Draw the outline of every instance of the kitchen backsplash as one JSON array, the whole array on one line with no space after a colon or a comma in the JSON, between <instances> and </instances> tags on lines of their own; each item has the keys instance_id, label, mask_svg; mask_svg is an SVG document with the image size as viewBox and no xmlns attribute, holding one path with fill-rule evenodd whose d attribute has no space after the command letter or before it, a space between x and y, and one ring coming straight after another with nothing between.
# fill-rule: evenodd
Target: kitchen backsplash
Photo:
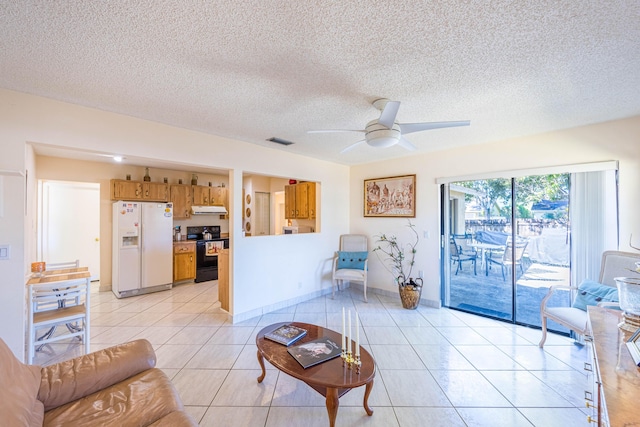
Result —
<instances>
[{"instance_id":1,"label":"kitchen backsplash","mask_svg":"<svg viewBox=\"0 0 640 427\"><path fill-rule=\"evenodd\" d=\"M218 215L194 215L190 219L178 220L174 220L173 225L176 226L180 226L182 234L186 236L186 226L191 226L219 225L221 229L221 233L229 233L229 219L220 219Z\"/></svg>"}]
</instances>

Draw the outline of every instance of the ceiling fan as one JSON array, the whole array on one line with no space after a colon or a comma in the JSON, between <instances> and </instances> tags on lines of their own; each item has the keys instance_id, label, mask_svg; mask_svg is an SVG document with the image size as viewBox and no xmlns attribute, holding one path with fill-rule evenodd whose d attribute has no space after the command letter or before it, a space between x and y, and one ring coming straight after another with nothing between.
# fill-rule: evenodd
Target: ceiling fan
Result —
<instances>
[{"instance_id":1,"label":"ceiling fan","mask_svg":"<svg viewBox=\"0 0 640 427\"><path fill-rule=\"evenodd\" d=\"M465 126L470 125L470 121L427 122L419 123L399 123L395 121L400 105L400 101L392 101L382 98L373 102L373 106L381 111L380 117L367 123L365 129L355 130L330 129L326 130L311 130L306 133L360 132L365 134L365 139L359 141L343 149L341 153L347 152L360 145L365 142L372 147L381 148L390 147L397 144L402 147L411 151L416 150L416 147L409 141L403 137L403 135L415 132L441 128Z\"/></svg>"}]
</instances>

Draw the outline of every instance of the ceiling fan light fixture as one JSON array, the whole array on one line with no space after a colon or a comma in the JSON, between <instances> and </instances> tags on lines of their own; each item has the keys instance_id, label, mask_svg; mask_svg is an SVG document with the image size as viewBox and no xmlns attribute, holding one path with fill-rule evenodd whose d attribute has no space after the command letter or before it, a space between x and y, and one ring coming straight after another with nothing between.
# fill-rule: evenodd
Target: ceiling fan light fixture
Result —
<instances>
[{"instance_id":1,"label":"ceiling fan light fixture","mask_svg":"<svg viewBox=\"0 0 640 427\"><path fill-rule=\"evenodd\" d=\"M398 143L401 136L401 132L398 125L394 124L392 128L388 128L382 125L378 124L376 120L368 124L366 128L367 132L365 136L368 145L377 148L385 148L390 147Z\"/></svg>"}]
</instances>

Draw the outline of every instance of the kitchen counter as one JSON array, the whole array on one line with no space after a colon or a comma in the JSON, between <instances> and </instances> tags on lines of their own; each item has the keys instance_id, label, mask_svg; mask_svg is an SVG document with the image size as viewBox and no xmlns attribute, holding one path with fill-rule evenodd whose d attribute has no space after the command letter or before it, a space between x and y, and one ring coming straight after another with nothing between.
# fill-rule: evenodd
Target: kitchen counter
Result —
<instances>
[{"instance_id":1,"label":"kitchen counter","mask_svg":"<svg viewBox=\"0 0 640 427\"><path fill-rule=\"evenodd\" d=\"M219 266L218 287L219 299L221 304L221 308L229 313L230 305L230 297L229 274L229 249L223 249L219 255Z\"/></svg>"}]
</instances>

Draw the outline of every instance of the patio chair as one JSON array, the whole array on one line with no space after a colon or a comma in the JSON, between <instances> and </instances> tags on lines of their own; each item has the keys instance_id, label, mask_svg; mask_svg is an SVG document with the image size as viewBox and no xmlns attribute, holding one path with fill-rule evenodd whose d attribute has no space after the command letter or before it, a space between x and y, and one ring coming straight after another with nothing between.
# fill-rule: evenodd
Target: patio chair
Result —
<instances>
[{"instance_id":1,"label":"patio chair","mask_svg":"<svg viewBox=\"0 0 640 427\"><path fill-rule=\"evenodd\" d=\"M462 269L462 263L468 261L472 263L474 271L474 275L477 275L476 265L477 259L477 255L475 252L467 254L463 253L453 239L450 242L450 258L453 264L457 263L457 266L455 274L456 276Z\"/></svg>"},{"instance_id":2,"label":"patio chair","mask_svg":"<svg viewBox=\"0 0 640 427\"><path fill-rule=\"evenodd\" d=\"M469 235L453 235L452 237L455 243L458 247L459 253L466 255L472 255L477 256L477 251L474 247L470 246L471 236Z\"/></svg>"},{"instance_id":3,"label":"patio chair","mask_svg":"<svg viewBox=\"0 0 640 427\"><path fill-rule=\"evenodd\" d=\"M547 294L541 301L540 312L542 324L542 337L538 347L542 348L547 338L547 323L549 319L554 321L563 326L580 335L585 335L587 332L587 312L582 308L577 308L574 299L574 304L570 307L547 307L549 300L554 294L558 290L578 291L580 287L572 286L551 286ZM616 288L616 284L614 278L628 275L630 270L634 271L636 267L635 263L640 261L640 254L618 251L605 251L602 256L600 273L598 283L609 287ZM595 303L587 305L600 305Z\"/></svg>"},{"instance_id":4,"label":"patio chair","mask_svg":"<svg viewBox=\"0 0 640 427\"><path fill-rule=\"evenodd\" d=\"M500 266L503 280L506 280L506 276L505 271L510 271L513 264L519 267L522 274L524 273L523 265L523 256L528 244L527 239L522 241L516 241L515 248L515 257L513 254L513 243L507 240L504 252L502 253L500 258L487 257L486 262L486 274L487 276L493 264Z\"/></svg>"}]
</instances>

